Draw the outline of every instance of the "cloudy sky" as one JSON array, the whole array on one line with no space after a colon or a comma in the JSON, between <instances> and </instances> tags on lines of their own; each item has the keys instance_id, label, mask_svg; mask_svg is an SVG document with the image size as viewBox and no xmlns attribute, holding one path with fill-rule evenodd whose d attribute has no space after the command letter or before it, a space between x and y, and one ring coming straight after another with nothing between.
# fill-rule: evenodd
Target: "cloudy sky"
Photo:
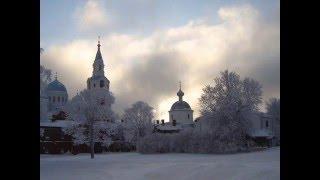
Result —
<instances>
[{"instance_id":1,"label":"cloudy sky","mask_svg":"<svg viewBox=\"0 0 320 180\"><path fill-rule=\"evenodd\" d=\"M142 100L148 103L155 108L157 118L168 120L168 111L173 103L179 99L176 95L180 81L182 81L182 88L185 93L184 100L188 102L195 111L195 117L198 117L198 101L203 87L207 84L213 84L213 80L222 71L226 69L237 72L243 77L251 77L261 82L264 91L263 98L280 97L280 5L279 0L211 0L205 1L173 0L107 0L41 0L41 37L40 46L46 50L41 57L40 63L58 73L59 80L66 85L70 97L74 96L78 90L86 88L86 79L92 75L92 64L94 60L97 48L97 36L101 36L101 50L105 65L106 76L110 81L110 88L116 98L116 102L113 107L116 112L120 114L135 101Z\"/></svg>"}]
</instances>

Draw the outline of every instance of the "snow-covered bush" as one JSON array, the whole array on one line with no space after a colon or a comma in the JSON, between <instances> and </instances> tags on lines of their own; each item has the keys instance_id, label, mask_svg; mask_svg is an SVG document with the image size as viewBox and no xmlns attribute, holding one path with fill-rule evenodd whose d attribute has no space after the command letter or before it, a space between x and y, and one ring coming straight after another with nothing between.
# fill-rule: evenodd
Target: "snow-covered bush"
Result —
<instances>
[{"instance_id":1,"label":"snow-covered bush","mask_svg":"<svg viewBox=\"0 0 320 180\"><path fill-rule=\"evenodd\" d=\"M234 143L231 142L222 144L218 141L216 137L203 133L198 134L193 129L189 131L183 131L179 133L168 134L154 133L139 139L137 143L137 151L141 153L166 153L170 152L179 153L231 153L239 151L239 147Z\"/></svg>"}]
</instances>

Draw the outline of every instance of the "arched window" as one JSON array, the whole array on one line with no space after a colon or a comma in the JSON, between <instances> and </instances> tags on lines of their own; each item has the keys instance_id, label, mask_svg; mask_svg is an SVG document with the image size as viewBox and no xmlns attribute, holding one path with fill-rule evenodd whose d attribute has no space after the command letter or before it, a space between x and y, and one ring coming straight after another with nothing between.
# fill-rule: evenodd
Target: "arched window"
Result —
<instances>
[{"instance_id":1,"label":"arched window","mask_svg":"<svg viewBox=\"0 0 320 180\"><path fill-rule=\"evenodd\" d=\"M104 80L100 80L100 88L103 88L105 84L104 85Z\"/></svg>"},{"instance_id":2,"label":"arched window","mask_svg":"<svg viewBox=\"0 0 320 180\"><path fill-rule=\"evenodd\" d=\"M188 113L188 118L189 120L190 116Z\"/></svg>"},{"instance_id":3,"label":"arched window","mask_svg":"<svg viewBox=\"0 0 320 180\"><path fill-rule=\"evenodd\" d=\"M94 87L96 87L96 84L94 82Z\"/></svg>"},{"instance_id":4,"label":"arched window","mask_svg":"<svg viewBox=\"0 0 320 180\"><path fill-rule=\"evenodd\" d=\"M52 101L55 102L55 97L54 95Z\"/></svg>"},{"instance_id":5,"label":"arched window","mask_svg":"<svg viewBox=\"0 0 320 180\"><path fill-rule=\"evenodd\" d=\"M269 126L269 122L267 120L265 124L268 129Z\"/></svg>"},{"instance_id":6,"label":"arched window","mask_svg":"<svg viewBox=\"0 0 320 180\"><path fill-rule=\"evenodd\" d=\"M60 97L58 95L57 100L59 103L60 101Z\"/></svg>"}]
</instances>

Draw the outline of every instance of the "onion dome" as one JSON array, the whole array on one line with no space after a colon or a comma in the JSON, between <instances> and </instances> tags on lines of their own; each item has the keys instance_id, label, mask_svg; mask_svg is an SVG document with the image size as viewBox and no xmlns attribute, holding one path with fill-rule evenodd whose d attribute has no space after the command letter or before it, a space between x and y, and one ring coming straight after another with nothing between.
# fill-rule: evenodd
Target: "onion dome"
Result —
<instances>
[{"instance_id":1,"label":"onion dome","mask_svg":"<svg viewBox=\"0 0 320 180\"><path fill-rule=\"evenodd\" d=\"M181 81L180 84L180 88L178 92L177 93L178 98L179 96L179 101L175 102L171 107L171 111L174 110L190 109L191 109L190 105L187 102L183 101L184 92L181 89Z\"/></svg>"},{"instance_id":2,"label":"onion dome","mask_svg":"<svg viewBox=\"0 0 320 180\"><path fill-rule=\"evenodd\" d=\"M178 101L174 103L171 107L171 111L174 110L180 110L187 109L191 109L190 105L186 102L184 101Z\"/></svg>"},{"instance_id":3,"label":"onion dome","mask_svg":"<svg viewBox=\"0 0 320 180\"><path fill-rule=\"evenodd\" d=\"M55 77L55 80L48 84L47 89L47 91L60 91L67 92L66 88L65 88L64 84L63 84L57 80L57 74Z\"/></svg>"}]
</instances>

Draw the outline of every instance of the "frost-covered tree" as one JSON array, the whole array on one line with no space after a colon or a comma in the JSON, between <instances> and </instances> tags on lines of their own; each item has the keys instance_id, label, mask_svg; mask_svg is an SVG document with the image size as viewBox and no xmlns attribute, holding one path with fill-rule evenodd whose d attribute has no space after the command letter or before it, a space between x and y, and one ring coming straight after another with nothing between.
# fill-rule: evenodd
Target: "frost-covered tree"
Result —
<instances>
[{"instance_id":1,"label":"frost-covered tree","mask_svg":"<svg viewBox=\"0 0 320 180\"><path fill-rule=\"evenodd\" d=\"M40 64L40 119L47 119L46 116L47 116L46 111L47 113L47 105L46 100L42 97L46 97L46 88L48 84L51 80L51 71L50 69L46 69L43 65ZM43 50L41 47L40 50L40 54L41 54Z\"/></svg>"},{"instance_id":2,"label":"frost-covered tree","mask_svg":"<svg viewBox=\"0 0 320 180\"><path fill-rule=\"evenodd\" d=\"M52 75L51 70L44 67L45 66L40 65L40 93L43 93L49 82L51 82Z\"/></svg>"},{"instance_id":3,"label":"frost-covered tree","mask_svg":"<svg viewBox=\"0 0 320 180\"><path fill-rule=\"evenodd\" d=\"M111 104L113 104L115 99L111 92L104 89L98 89L96 90L84 90L76 96L67 104L66 109L68 113L68 118L75 122L73 126L66 129L65 128L65 132L73 137L74 144L85 144L90 145L91 153L91 158L94 158L94 144L97 142L101 143L104 145L109 145L111 142L111 137L115 130L115 124L113 123L115 120L115 115L111 108Z\"/></svg>"},{"instance_id":4,"label":"frost-covered tree","mask_svg":"<svg viewBox=\"0 0 320 180\"><path fill-rule=\"evenodd\" d=\"M133 144L136 144L137 140L142 137L143 137L152 132L152 120L154 117L153 108L146 103L141 101L139 101L135 103L130 108L126 109L123 115L122 120L124 121L125 131L125 136L127 141Z\"/></svg>"},{"instance_id":5,"label":"frost-covered tree","mask_svg":"<svg viewBox=\"0 0 320 180\"><path fill-rule=\"evenodd\" d=\"M51 78L52 74L50 69L46 69L43 65L40 64L40 93L44 91L46 87L51 80ZM40 56L43 53L44 49L42 48L40 48Z\"/></svg>"},{"instance_id":6,"label":"frost-covered tree","mask_svg":"<svg viewBox=\"0 0 320 180\"><path fill-rule=\"evenodd\" d=\"M226 71L220 73L220 77L215 78L215 85L213 86L208 85L203 90L200 100L200 111L202 118L201 133L207 134L212 141L215 142L215 147L211 148L218 148L218 151L233 151L246 145L246 136L250 129L250 118L252 114L257 112L258 106L261 102L262 98L262 92L260 83L252 79L248 78L241 80L239 75L234 72Z\"/></svg>"},{"instance_id":7,"label":"frost-covered tree","mask_svg":"<svg viewBox=\"0 0 320 180\"><path fill-rule=\"evenodd\" d=\"M278 142L280 142L280 99L276 98L270 98L266 103L267 114L272 117L272 124L273 124L272 128L273 128L272 130L276 138L278 138Z\"/></svg>"}]
</instances>

